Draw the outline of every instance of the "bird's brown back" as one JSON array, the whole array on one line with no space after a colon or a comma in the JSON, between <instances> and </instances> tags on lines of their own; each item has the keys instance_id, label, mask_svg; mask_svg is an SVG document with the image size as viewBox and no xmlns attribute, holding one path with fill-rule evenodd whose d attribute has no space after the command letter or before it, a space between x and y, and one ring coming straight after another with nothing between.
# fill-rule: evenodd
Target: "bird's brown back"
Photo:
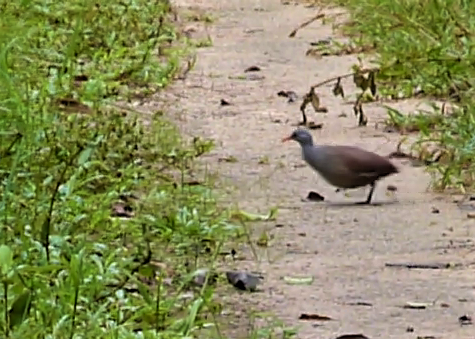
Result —
<instances>
[{"instance_id":1,"label":"bird's brown back","mask_svg":"<svg viewBox=\"0 0 475 339\"><path fill-rule=\"evenodd\" d=\"M353 146L330 146L333 150L333 152L340 155L339 157L345 166L354 173L362 175L367 175L374 174L375 176L382 177L399 172L397 168L390 160L375 153Z\"/></svg>"},{"instance_id":2,"label":"bird's brown back","mask_svg":"<svg viewBox=\"0 0 475 339\"><path fill-rule=\"evenodd\" d=\"M312 149L311 153L314 153L314 156L307 157L309 164L315 169L331 184L338 187L349 188L354 188L370 184L381 178L398 172L398 169L387 159L374 153L352 146L342 146L326 145Z\"/></svg>"}]
</instances>

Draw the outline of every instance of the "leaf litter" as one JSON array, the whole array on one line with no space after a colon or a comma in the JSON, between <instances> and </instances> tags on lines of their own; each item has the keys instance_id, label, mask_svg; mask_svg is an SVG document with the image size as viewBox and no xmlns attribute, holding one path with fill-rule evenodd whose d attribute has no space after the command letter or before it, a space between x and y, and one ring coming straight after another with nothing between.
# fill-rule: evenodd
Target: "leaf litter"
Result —
<instances>
[{"instance_id":1,"label":"leaf litter","mask_svg":"<svg viewBox=\"0 0 475 339\"><path fill-rule=\"evenodd\" d=\"M298 319L301 320L321 321L331 321L334 320L330 317L322 315L316 314L312 314L302 313L299 317Z\"/></svg>"},{"instance_id":2,"label":"leaf litter","mask_svg":"<svg viewBox=\"0 0 475 339\"><path fill-rule=\"evenodd\" d=\"M301 277L297 277L285 276L284 275L283 280L286 284L293 285L309 285L313 283L314 279L314 277L313 276Z\"/></svg>"}]
</instances>

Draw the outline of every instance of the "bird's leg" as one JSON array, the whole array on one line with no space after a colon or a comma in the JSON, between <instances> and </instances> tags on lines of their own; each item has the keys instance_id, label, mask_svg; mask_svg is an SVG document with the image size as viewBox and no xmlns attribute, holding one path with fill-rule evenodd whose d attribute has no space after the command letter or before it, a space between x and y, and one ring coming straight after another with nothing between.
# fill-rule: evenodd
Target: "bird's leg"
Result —
<instances>
[{"instance_id":1,"label":"bird's leg","mask_svg":"<svg viewBox=\"0 0 475 339\"><path fill-rule=\"evenodd\" d=\"M356 203L359 205L367 205L371 204L371 200L375 189L376 183L374 182L370 184L371 188L366 200L361 202Z\"/></svg>"}]
</instances>

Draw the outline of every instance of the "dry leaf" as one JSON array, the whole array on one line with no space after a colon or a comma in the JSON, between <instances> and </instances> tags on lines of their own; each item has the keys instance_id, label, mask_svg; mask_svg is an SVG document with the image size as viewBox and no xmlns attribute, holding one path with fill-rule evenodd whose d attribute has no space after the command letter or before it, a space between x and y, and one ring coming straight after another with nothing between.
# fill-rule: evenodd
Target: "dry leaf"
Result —
<instances>
[{"instance_id":1,"label":"dry leaf","mask_svg":"<svg viewBox=\"0 0 475 339\"><path fill-rule=\"evenodd\" d=\"M471 317L467 315L460 316L458 320L461 326L466 325L471 325L472 323L472 319Z\"/></svg>"},{"instance_id":2,"label":"dry leaf","mask_svg":"<svg viewBox=\"0 0 475 339\"><path fill-rule=\"evenodd\" d=\"M409 309L425 309L432 305L431 303L426 303L410 302L406 302L406 304L402 306L404 307L402 308Z\"/></svg>"},{"instance_id":3,"label":"dry leaf","mask_svg":"<svg viewBox=\"0 0 475 339\"><path fill-rule=\"evenodd\" d=\"M319 112L318 111L320 107L320 100L318 95L312 87L312 89L310 93L310 99L313 109L314 107L315 112Z\"/></svg>"},{"instance_id":4,"label":"dry leaf","mask_svg":"<svg viewBox=\"0 0 475 339\"><path fill-rule=\"evenodd\" d=\"M244 70L245 73L250 72L254 72L261 71L261 69L257 66L251 66Z\"/></svg>"},{"instance_id":5,"label":"dry leaf","mask_svg":"<svg viewBox=\"0 0 475 339\"><path fill-rule=\"evenodd\" d=\"M318 202L320 201L324 201L325 198L323 196L316 192L312 191L311 190L308 194L307 199L309 201L314 201Z\"/></svg>"},{"instance_id":6,"label":"dry leaf","mask_svg":"<svg viewBox=\"0 0 475 339\"><path fill-rule=\"evenodd\" d=\"M370 71L369 76L369 85L371 93L373 96L374 97L376 96L376 92L377 90L375 80L375 71Z\"/></svg>"},{"instance_id":7,"label":"dry leaf","mask_svg":"<svg viewBox=\"0 0 475 339\"><path fill-rule=\"evenodd\" d=\"M319 12L317 15L306 21L300 25L289 34L290 39L291 38L295 37L296 34L298 30L305 27L316 20L320 19L325 17L325 14Z\"/></svg>"},{"instance_id":8,"label":"dry leaf","mask_svg":"<svg viewBox=\"0 0 475 339\"><path fill-rule=\"evenodd\" d=\"M337 81L333 89L333 93L336 97L340 95L343 99L344 97L344 91L342 86L341 85L341 77L338 77Z\"/></svg>"},{"instance_id":9,"label":"dry leaf","mask_svg":"<svg viewBox=\"0 0 475 339\"><path fill-rule=\"evenodd\" d=\"M369 338L362 334L345 334L347 335L342 335L336 338L337 339L369 339Z\"/></svg>"},{"instance_id":10,"label":"dry leaf","mask_svg":"<svg viewBox=\"0 0 475 339\"><path fill-rule=\"evenodd\" d=\"M353 80L354 84L364 92L368 88L369 84L368 78L367 78L359 71L358 71L353 74Z\"/></svg>"},{"instance_id":11,"label":"dry leaf","mask_svg":"<svg viewBox=\"0 0 475 339\"><path fill-rule=\"evenodd\" d=\"M306 277L293 277L285 276L286 277L283 277L284 282L285 282L290 285L309 285L313 282L314 278L312 276Z\"/></svg>"},{"instance_id":12,"label":"dry leaf","mask_svg":"<svg viewBox=\"0 0 475 339\"><path fill-rule=\"evenodd\" d=\"M316 314L306 314L304 313L299 316L299 320L306 320L325 321L329 321L333 320L333 319L327 316L324 316Z\"/></svg>"},{"instance_id":13,"label":"dry leaf","mask_svg":"<svg viewBox=\"0 0 475 339\"><path fill-rule=\"evenodd\" d=\"M86 113L91 112L91 111L90 107L82 103L75 99L69 98L61 98L56 100L56 103L65 111L72 113Z\"/></svg>"}]
</instances>

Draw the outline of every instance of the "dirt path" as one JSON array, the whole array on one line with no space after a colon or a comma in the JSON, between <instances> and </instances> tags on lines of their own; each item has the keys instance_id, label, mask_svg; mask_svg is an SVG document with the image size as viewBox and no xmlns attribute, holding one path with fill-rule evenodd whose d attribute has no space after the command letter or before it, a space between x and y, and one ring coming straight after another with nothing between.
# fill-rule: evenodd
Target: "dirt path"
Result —
<instances>
[{"instance_id":1,"label":"dirt path","mask_svg":"<svg viewBox=\"0 0 475 339\"><path fill-rule=\"evenodd\" d=\"M299 118L299 101L292 104L275 94L281 90L293 90L302 96L312 84L348 72L356 56L328 57L317 60L305 56L309 43L332 36L332 28L317 22L302 30L292 40L286 36L299 24L314 14L316 10L292 5L283 6L278 0L253 0L230 1L207 0L202 2L190 1L193 5L210 10L218 19L209 27L214 46L199 50L197 65L185 81L174 85L177 101L175 107L184 132L190 135L202 135L213 138L218 142L218 147L207 159L210 169L219 172L221 177L240 188L233 201L248 209L265 212L272 206L279 206L278 224L282 226L269 231L275 237L270 250L271 261L265 256L258 262L252 260L240 262L238 267L258 270L266 275L262 293L242 296L263 309L271 310L288 324L299 328L299 339L332 338L345 333L362 333L371 338L416 338L420 336L461 339L474 337L474 326L459 326L458 317L473 312L475 304L473 269L425 270L384 268L385 262L424 261L469 261L462 254L468 251L459 247L471 238L472 220L447 198L440 198L426 192L429 178L422 170L399 162L402 172L381 182L375 194L375 199L381 202L395 200L386 195L386 185L391 184L398 186L397 202L377 207L339 205L335 203L362 199L366 192L358 191L349 198L337 193L309 168L302 165L300 149L297 143L281 144L280 139L291 132ZM353 144L383 154L393 151L400 136L385 133L375 128L375 124L385 118L384 108L366 108L370 121L367 127L358 128L350 105L333 96L330 87L319 90L323 104L330 110L328 114L316 114L308 109L311 119L324 124L323 130L311 131L318 143ZM288 285L280 279L285 276L315 276L312 285ZM336 321L320 322L298 321L300 313L316 313L333 317ZM327 197L330 202L322 203L301 202L310 190L315 190ZM424 310L412 310L399 307L407 302L431 302L436 304ZM265 78L243 79L244 69L254 65L261 67L263 71L245 75ZM407 112L415 106L414 102L398 103ZM352 83L344 81L345 90L356 92ZM235 157L238 162L219 162L224 157ZM359 301L373 304L369 306L345 305ZM232 102L231 106L220 106L221 98ZM407 327L413 327L415 332L406 332ZM175 1L180 6L187 1ZM348 117L338 117L343 111ZM432 213L436 207L441 213ZM442 302L451 307L441 307Z\"/></svg>"}]
</instances>

